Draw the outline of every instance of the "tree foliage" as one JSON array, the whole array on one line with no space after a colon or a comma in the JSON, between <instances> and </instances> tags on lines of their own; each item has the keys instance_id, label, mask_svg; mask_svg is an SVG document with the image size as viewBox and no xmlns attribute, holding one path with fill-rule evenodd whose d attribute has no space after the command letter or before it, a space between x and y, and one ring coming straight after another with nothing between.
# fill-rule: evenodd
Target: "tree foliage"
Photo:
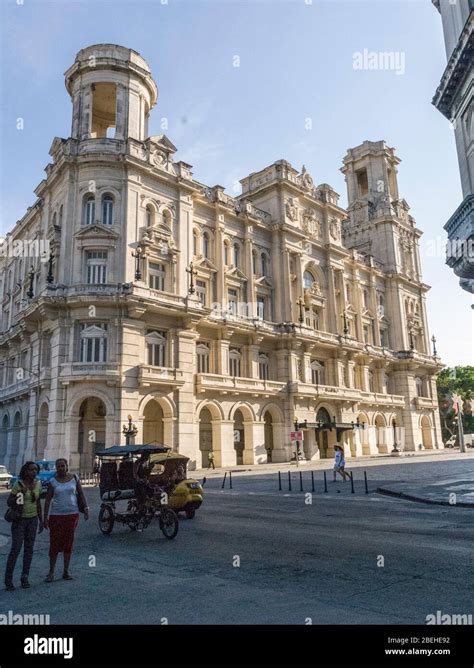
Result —
<instances>
[{"instance_id":1,"label":"tree foliage","mask_svg":"<svg viewBox=\"0 0 474 668\"><path fill-rule=\"evenodd\" d=\"M453 394L461 395L463 401L463 409L462 416L463 428L465 433L474 433L474 417L471 410L471 405L469 400L474 399L474 366L455 366L457 367L443 369L438 376L437 385L442 429L444 441L457 433L457 426L456 415L453 409L451 398Z\"/></svg>"}]
</instances>

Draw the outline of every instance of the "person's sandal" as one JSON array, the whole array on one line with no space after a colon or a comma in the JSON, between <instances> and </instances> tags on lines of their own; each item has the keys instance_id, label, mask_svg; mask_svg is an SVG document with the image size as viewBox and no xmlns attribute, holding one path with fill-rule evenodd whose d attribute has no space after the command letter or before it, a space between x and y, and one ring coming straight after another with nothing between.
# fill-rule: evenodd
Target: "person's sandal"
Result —
<instances>
[{"instance_id":1,"label":"person's sandal","mask_svg":"<svg viewBox=\"0 0 474 668\"><path fill-rule=\"evenodd\" d=\"M5 590L8 591L14 591L15 589L15 585L14 587L13 582L8 582L10 583L5 583Z\"/></svg>"},{"instance_id":2,"label":"person's sandal","mask_svg":"<svg viewBox=\"0 0 474 668\"><path fill-rule=\"evenodd\" d=\"M48 574L44 581L46 583L52 583L54 579L54 575Z\"/></svg>"},{"instance_id":3,"label":"person's sandal","mask_svg":"<svg viewBox=\"0 0 474 668\"><path fill-rule=\"evenodd\" d=\"M28 580L28 576L22 576L21 579L21 586L23 589L30 588L31 585L30 584Z\"/></svg>"},{"instance_id":4,"label":"person's sandal","mask_svg":"<svg viewBox=\"0 0 474 668\"><path fill-rule=\"evenodd\" d=\"M64 573L62 577L65 580L73 580L73 576L72 576L68 573Z\"/></svg>"}]
</instances>

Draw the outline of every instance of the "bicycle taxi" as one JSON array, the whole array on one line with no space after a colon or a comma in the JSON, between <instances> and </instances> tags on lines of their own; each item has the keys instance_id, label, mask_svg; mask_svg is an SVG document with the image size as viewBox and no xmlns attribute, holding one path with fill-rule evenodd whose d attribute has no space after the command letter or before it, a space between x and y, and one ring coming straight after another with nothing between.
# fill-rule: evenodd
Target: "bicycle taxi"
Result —
<instances>
[{"instance_id":1,"label":"bicycle taxi","mask_svg":"<svg viewBox=\"0 0 474 668\"><path fill-rule=\"evenodd\" d=\"M159 480L159 476L152 476L154 464L151 460L151 456L164 455L170 449L161 445L117 445L96 453L101 462L99 487L102 502L99 513L99 527L103 534L110 534L116 522L128 525L132 530L141 531L149 525L153 519L158 518L160 529L166 538L172 539L178 534L179 522L177 514L169 504L168 492L163 480ZM122 501L127 503L125 509L118 511L117 504Z\"/></svg>"}]
</instances>

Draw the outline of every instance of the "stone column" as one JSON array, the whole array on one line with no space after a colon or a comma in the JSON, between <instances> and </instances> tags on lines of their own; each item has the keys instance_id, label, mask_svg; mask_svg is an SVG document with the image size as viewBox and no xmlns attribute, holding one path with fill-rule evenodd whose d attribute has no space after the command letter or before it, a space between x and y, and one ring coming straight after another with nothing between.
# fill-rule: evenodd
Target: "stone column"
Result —
<instances>
[{"instance_id":1,"label":"stone column","mask_svg":"<svg viewBox=\"0 0 474 668\"><path fill-rule=\"evenodd\" d=\"M194 463L197 461L199 453L199 440L195 440L195 417L194 380L194 369L196 342L198 336L197 332L189 330L182 330L178 332L178 362L177 366L183 373L185 381L183 385L178 389L178 410L179 420L177 423L177 428L178 434L177 441L180 453L190 458ZM170 430L171 423L164 424L165 431L163 436L169 439L171 438Z\"/></svg>"},{"instance_id":2,"label":"stone column","mask_svg":"<svg viewBox=\"0 0 474 668\"><path fill-rule=\"evenodd\" d=\"M213 430L213 446L215 454L215 463L217 467L231 466L236 464L236 452L234 446L234 420L228 420L218 421L212 420ZM214 432L214 425L216 424L216 429Z\"/></svg>"},{"instance_id":3,"label":"stone column","mask_svg":"<svg viewBox=\"0 0 474 668\"><path fill-rule=\"evenodd\" d=\"M330 332L337 334L339 330L338 324L337 301L335 287L336 289L335 283L336 279L334 267L330 263L327 268L328 270L328 320L327 324L329 333Z\"/></svg>"}]
</instances>

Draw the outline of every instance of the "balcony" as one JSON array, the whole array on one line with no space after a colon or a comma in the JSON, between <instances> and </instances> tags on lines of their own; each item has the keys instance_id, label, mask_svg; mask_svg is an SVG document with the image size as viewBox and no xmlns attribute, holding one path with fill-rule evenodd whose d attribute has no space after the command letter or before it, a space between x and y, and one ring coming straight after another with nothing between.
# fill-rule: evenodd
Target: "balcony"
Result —
<instances>
[{"instance_id":1,"label":"balcony","mask_svg":"<svg viewBox=\"0 0 474 668\"><path fill-rule=\"evenodd\" d=\"M63 385L67 385L72 382L77 382L95 380L103 381L110 385L115 385L119 379L119 371L116 364L91 362L92 363L77 362L61 364L60 381Z\"/></svg>"},{"instance_id":2,"label":"balcony","mask_svg":"<svg viewBox=\"0 0 474 668\"><path fill-rule=\"evenodd\" d=\"M415 397L414 401L415 405L418 410L425 409L434 409L438 408L437 400L427 397Z\"/></svg>"},{"instance_id":3,"label":"balcony","mask_svg":"<svg viewBox=\"0 0 474 668\"><path fill-rule=\"evenodd\" d=\"M237 395L241 393L250 394L253 396L271 396L285 391L288 383L251 378L239 377L232 377L227 375L209 374L197 374L196 379L196 391L199 393L204 393L208 391L216 391L222 395L226 394Z\"/></svg>"},{"instance_id":4,"label":"balcony","mask_svg":"<svg viewBox=\"0 0 474 668\"><path fill-rule=\"evenodd\" d=\"M291 384L291 391L302 398L307 398L349 401L378 405L388 405L405 406L405 398L401 395L395 395L363 391L356 388L351 388L322 385L315 385L308 383L303 383L298 381Z\"/></svg>"},{"instance_id":5,"label":"balcony","mask_svg":"<svg viewBox=\"0 0 474 668\"><path fill-rule=\"evenodd\" d=\"M185 298L176 294L157 290L145 286L133 284L131 288L131 293L134 297L138 297L160 302L161 303L171 306L179 306L184 307L185 303Z\"/></svg>"},{"instance_id":6,"label":"balcony","mask_svg":"<svg viewBox=\"0 0 474 668\"><path fill-rule=\"evenodd\" d=\"M28 378L21 381L0 389L0 401L4 402L5 401L11 400L23 395L28 395L30 391L30 379Z\"/></svg>"},{"instance_id":7,"label":"balcony","mask_svg":"<svg viewBox=\"0 0 474 668\"><path fill-rule=\"evenodd\" d=\"M180 369L164 367L159 367L142 364L138 366L138 385L141 387L149 387L154 385L158 385L170 387L178 387L183 385L185 381L184 376L184 372Z\"/></svg>"}]
</instances>

